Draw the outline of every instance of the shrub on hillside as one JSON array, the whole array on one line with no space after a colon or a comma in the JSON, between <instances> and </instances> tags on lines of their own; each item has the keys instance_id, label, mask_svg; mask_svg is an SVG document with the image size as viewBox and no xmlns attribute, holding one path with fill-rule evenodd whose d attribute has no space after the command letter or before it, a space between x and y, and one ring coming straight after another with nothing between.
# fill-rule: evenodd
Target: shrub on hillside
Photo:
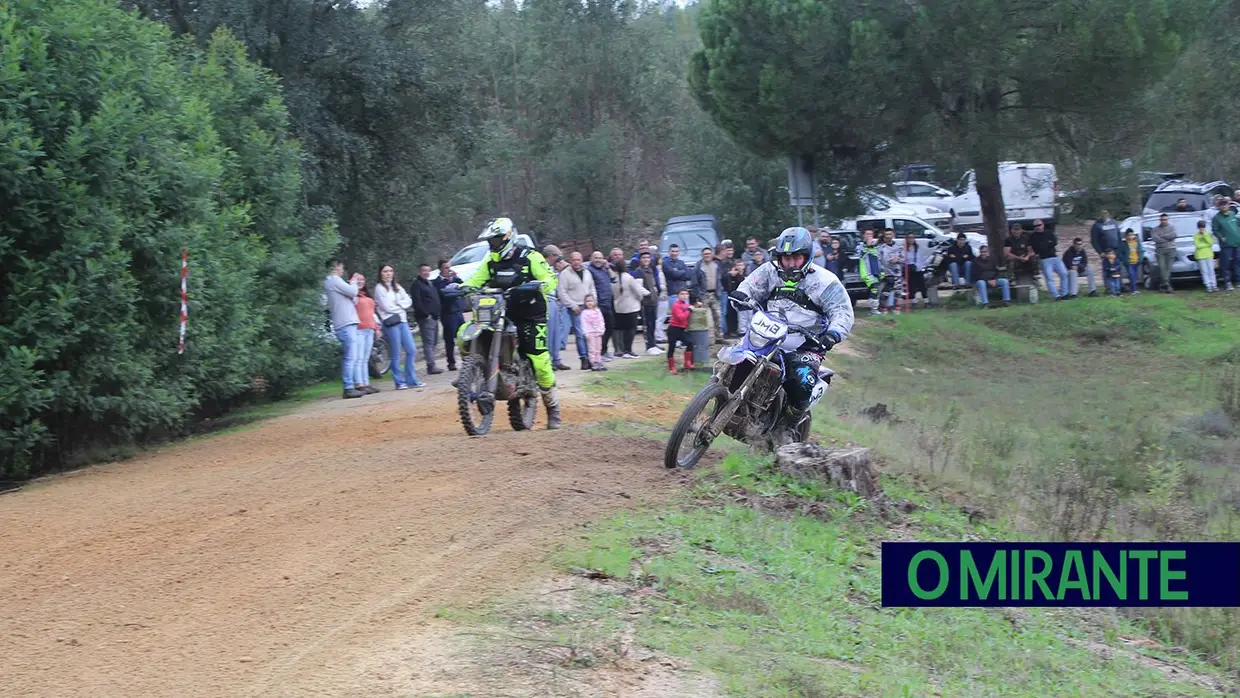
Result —
<instances>
[{"instance_id":1,"label":"shrub on hillside","mask_svg":"<svg viewBox=\"0 0 1240 698\"><path fill-rule=\"evenodd\" d=\"M0 477L18 476L56 464L64 453L101 440L112 442L180 431L194 411L223 409L248 391L253 376L260 373L277 392L292 386L311 369L320 263L337 242L331 229L307 233L302 216L298 149L286 136L286 118L275 79L247 62L235 41L220 33L203 55L173 41L164 28L98 0L20 0L0 5L0 205L6 213L0 245ZM177 355L181 248L190 249L190 326L185 354Z\"/></svg>"}]
</instances>

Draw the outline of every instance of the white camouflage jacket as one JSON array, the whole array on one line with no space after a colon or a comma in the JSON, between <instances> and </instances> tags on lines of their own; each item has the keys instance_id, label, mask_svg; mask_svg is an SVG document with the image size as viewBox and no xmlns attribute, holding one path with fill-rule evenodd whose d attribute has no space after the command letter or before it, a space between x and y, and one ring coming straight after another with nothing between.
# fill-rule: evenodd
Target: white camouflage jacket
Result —
<instances>
[{"instance_id":1,"label":"white camouflage jacket","mask_svg":"<svg viewBox=\"0 0 1240 698\"><path fill-rule=\"evenodd\" d=\"M836 332L842 341L850 334L854 321L853 306L845 287L838 277L830 271L815 264L811 264L802 280L794 285L788 285L779 276L777 268L771 263L764 263L743 280L737 290L742 292L758 303L764 303L770 311L782 311L790 324L800 327L818 336L830 330Z\"/></svg>"}]
</instances>

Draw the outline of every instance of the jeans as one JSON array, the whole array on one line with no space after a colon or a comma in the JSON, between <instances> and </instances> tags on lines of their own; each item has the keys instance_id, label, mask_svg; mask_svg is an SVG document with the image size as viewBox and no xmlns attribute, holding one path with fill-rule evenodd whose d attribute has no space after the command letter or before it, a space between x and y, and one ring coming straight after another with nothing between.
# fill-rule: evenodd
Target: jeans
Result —
<instances>
[{"instance_id":1,"label":"jeans","mask_svg":"<svg viewBox=\"0 0 1240 698\"><path fill-rule=\"evenodd\" d=\"M462 313L450 313L442 316L442 321L446 359L448 365L451 369L456 366L456 356L457 342L456 338L460 328L464 323L464 318Z\"/></svg>"},{"instance_id":2,"label":"jeans","mask_svg":"<svg viewBox=\"0 0 1240 698\"><path fill-rule=\"evenodd\" d=\"M711 319L712 329L716 338L721 338L724 332L721 315L721 308L717 293L711 292L705 292L703 300L703 304L707 309Z\"/></svg>"},{"instance_id":3,"label":"jeans","mask_svg":"<svg viewBox=\"0 0 1240 698\"><path fill-rule=\"evenodd\" d=\"M647 351L651 350L657 346L656 335L657 337L657 330L656 325L658 312L656 306L643 304L641 308L641 314L643 325L644 339Z\"/></svg>"},{"instance_id":4,"label":"jeans","mask_svg":"<svg viewBox=\"0 0 1240 698\"><path fill-rule=\"evenodd\" d=\"M670 310L670 303L658 303L656 310L656 333L655 335L656 343L662 343L666 341L667 337L666 330L663 323Z\"/></svg>"},{"instance_id":5,"label":"jeans","mask_svg":"<svg viewBox=\"0 0 1240 698\"><path fill-rule=\"evenodd\" d=\"M603 352L605 356L613 354L614 351L618 350L612 337L613 331L615 327L615 313L613 305L600 305L599 307L603 315L605 327L602 342Z\"/></svg>"},{"instance_id":6,"label":"jeans","mask_svg":"<svg viewBox=\"0 0 1240 698\"><path fill-rule=\"evenodd\" d=\"M1197 261L1203 284L1207 290L1217 290L1217 284L1215 270L1215 262L1212 257L1211 259L1201 260Z\"/></svg>"},{"instance_id":7,"label":"jeans","mask_svg":"<svg viewBox=\"0 0 1240 698\"><path fill-rule=\"evenodd\" d=\"M355 371L354 382L355 386L360 386L369 385L369 360L374 345L375 337L375 329L359 329L358 332L360 341L358 359L355 363Z\"/></svg>"},{"instance_id":8,"label":"jeans","mask_svg":"<svg viewBox=\"0 0 1240 698\"><path fill-rule=\"evenodd\" d=\"M974 284L977 291L977 300L979 305L988 305L989 301L989 284L983 280L979 280ZM1010 302L1010 283L1008 278L996 278L996 286L1001 292L1002 301Z\"/></svg>"},{"instance_id":9,"label":"jeans","mask_svg":"<svg viewBox=\"0 0 1240 698\"><path fill-rule=\"evenodd\" d=\"M425 356L428 371L434 371L436 368L435 353L439 338L439 322L437 317L428 316L423 318L417 319L417 322Z\"/></svg>"},{"instance_id":10,"label":"jeans","mask_svg":"<svg viewBox=\"0 0 1240 698\"><path fill-rule=\"evenodd\" d=\"M1140 268L1139 264L1126 264L1127 272L1130 285L1130 292L1135 293L1138 289L1138 285L1140 277Z\"/></svg>"},{"instance_id":11,"label":"jeans","mask_svg":"<svg viewBox=\"0 0 1240 698\"><path fill-rule=\"evenodd\" d=\"M1053 257L1041 260L1041 268L1043 277L1050 295L1057 298L1066 295L1066 290L1068 286L1068 275L1066 267L1063 263L1062 259L1058 257ZM1057 285L1052 279L1052 274L1058 277L1059 282Z\"/></svg>"},{"instance_id":12,"label":"jeans","mask_svg":"<svg viewBox=\"0 0 1240 698\"><path fill-rule=\"evenodd\" d=\"M1093 294L1096 290L1096 280L1091 267L1085 267L1080 273L1073 269L1068 270L1068 295L1075 296L1078 294L1079 284L1079 279L1082 275L1087 281L1089 292Z\"/></svg>"},{"instance_id":13,"label":"jeans","mask_svg":"<svg viewBox=\"0 0 1240 698\"><path fill-rule=\"evenodd\" d=\"M1240 248L1234 247L1220 247L1219 266L1219 279L1229 285L1240 280Z\"/></svg>"},{"instance_id":14,"label":"jeans","mask_svg":"<svg viewBox=\"0 0 1240 698\"><path fill-rule=\"evenodd\" d=\"M392 376L397 387L404 385L419 383L416 373L416 348L411 330L407 322L403 322L397 325L383 328L384 336L387 341L390 355ZM403 365L401 361L403 352L405 356Z\"/></svg>"},{"instance_id":15,"label":"jeans","mask_svg":"<svg viewBox=\"0 0 1240 698\"><path fill-rule=\"evenodd\" d=\"M960 263L956 262L949 263L949 270L952 280L953 286L961 285ZM972 283L971 274L973 265L973 261L967 261L963 264L964 270L965 284Z\"/></svg>"},{"instance_id":16,"label":"jeans","mask_svg":"<svg viewBox=\"0 0 1240 698\"><path fill-rule=\"evenodd\" d=\"M355 386L355 378L357 374L357 362L361 349L361 337L358 330L358 326L355 322L335 330L335 335L342 346L342 381L344 390L352 390Z\"/></svg>"},{"instance_id":17,"label":"jeans","mask_svg":"<svg viewBox=\"0 0 1240 698\"><path fill-rule=\"evenodd\" d=\"M570 310L570 319L573 332L575 336L576 346L580 358L584 360L588 358L588 347L585 335L583 330L580 313L572 313Z\"/></svg>"},{"instance_id":18,"label":"jeans","mask_svg":"<svg viewBox=\"0 0 1240 698\"><path fill-rule=\"evenodd\" d=\"M1110 277L1106 279L1107 287L1111 295L1116 296L1120 295L1122 280L1120 277Z\"/></svg>"},{"instance_id":19,"label":"jeans","mask_svg":"<svg viewBox=\"0 0 1240 698\"><path fill-rule=\"evenodd\" d=\"M559 304L555 298L547 298L547 324L548 350L550 354L553 366L557 366L561 365L559 335L560 327L562 323L559 308Z\"/></svg>"},{"instance_id":20,"label":"jeans","mask_svg":"<svg viewBox=\"0 0 1240 698\"><path fill-rule=\"evenodd\" d=\"M1171 276L1172 268L1176 255L1176 249L1161 249L1156 251L1156 257L1158 265L1160 278L1160 285L1164 288L1170 289L1171 285Z\"/></svg>"}]
</instances>

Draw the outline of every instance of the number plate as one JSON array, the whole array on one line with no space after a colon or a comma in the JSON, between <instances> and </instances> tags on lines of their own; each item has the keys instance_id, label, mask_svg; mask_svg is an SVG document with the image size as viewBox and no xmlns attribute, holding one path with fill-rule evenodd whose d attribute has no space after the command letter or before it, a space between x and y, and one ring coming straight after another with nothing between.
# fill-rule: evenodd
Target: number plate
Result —
<instances>
[{"instance_id":1,"label":"number plate","mask_svg":"<svg viewBox=\"0 0 1240 698\"><path fill-rule=\"evenodd\" d=\"M758 335L768 339L775 339L781 337L787 330L786 326L764 314L756 314L751 322L751 327Z\"/></svg>"},{"instance_id":2,"label":"number plate","mask_svg":"<svg viewBox=\"0 0 1240 698\"><path fill-rule=\"evenodd\" d=\"M492 298L480 298L477 304L481 307L487 307L496 305L498 299Z\"/></svg>"}]
</instances>

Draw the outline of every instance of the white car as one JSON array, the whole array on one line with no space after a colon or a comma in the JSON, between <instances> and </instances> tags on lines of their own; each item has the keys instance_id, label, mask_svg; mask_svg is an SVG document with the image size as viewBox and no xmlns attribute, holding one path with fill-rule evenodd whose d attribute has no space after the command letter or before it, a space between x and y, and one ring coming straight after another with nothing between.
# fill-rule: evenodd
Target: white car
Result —
<instances>
[{"instance_id":1,"label":"white car","mask_svg":"<svg viewBox=\"0 0 1240 698\"><path fill-rule=\"evenodd\" d=\"M891 186L897 201L906 205L916 205L925 206L942 212L951 213L954 195L951 191L927 182L919 181L904 181L902 182L893 182Z\"/></svg>"},{"instance_id":2,"label":"white car","mask_svg":"<svg viewBox=\"0 0 1240 698\"><path fill-rule=\"evenodd\" d=\"M938 228L945 229L950 227L952 220L952 215L948 212L918 204L906 204L871 190L862 190L859 194L861 201L866 207L867 216L890 216L895 215L916 217L929 222Z\"/></svg>"},{"instance_id":3,"label":"white car","mask_svg":"<svg viewBox=\"0 0 1240 698\"><path fill-rule=\"evenodd\" d=\"M467 281L477 270L481 266L487 255L489 246L487 241L478 241L460 249L449 261L449 265L462 281ZM529 247L534 247L534 242L529 235L518 233L517 240L522 244ZM433 269L429 279L435 279L439 277L439 269Z\"/></svg>"},{"instance_id":4,"label":"white car","mask_svg":"<svg viewBox=\"0 0 1240 698\"><path fill-rule=\"evenodd\" d=\"M1056 169L1053 164L1002 162L998 166L1000 183L1008 225L1019 222L1023 227L1030 228L1035 220L1043 220L1048 228L1053 230L1057 222L1058 184ZM979 227L983 224L980 201L977 193L975 173L969 169L962 177L955 193L952 208L956 226Z\"/></svg>"},{"instance_id":5,"label":"white car","mask_svg":"<svg viewBox=\"0 0 1240 698\"><path fill-rule=\"evenodd\" d=\"M892 214L894 215L873 216L841 221L839 228L845 230L863 231L867 229L873 230L877 236L889 227L894 230L897 240L903 240L907 234L912 233L917 236L919 246L925 249L934 244L936 248L948 244L954 244L956 233L945 231L922 218L908 215ZM975 255L979 254L980 247L987 244L987 238L983 235L975 233L964 233Z\"/></svg>"}]
</instances>

